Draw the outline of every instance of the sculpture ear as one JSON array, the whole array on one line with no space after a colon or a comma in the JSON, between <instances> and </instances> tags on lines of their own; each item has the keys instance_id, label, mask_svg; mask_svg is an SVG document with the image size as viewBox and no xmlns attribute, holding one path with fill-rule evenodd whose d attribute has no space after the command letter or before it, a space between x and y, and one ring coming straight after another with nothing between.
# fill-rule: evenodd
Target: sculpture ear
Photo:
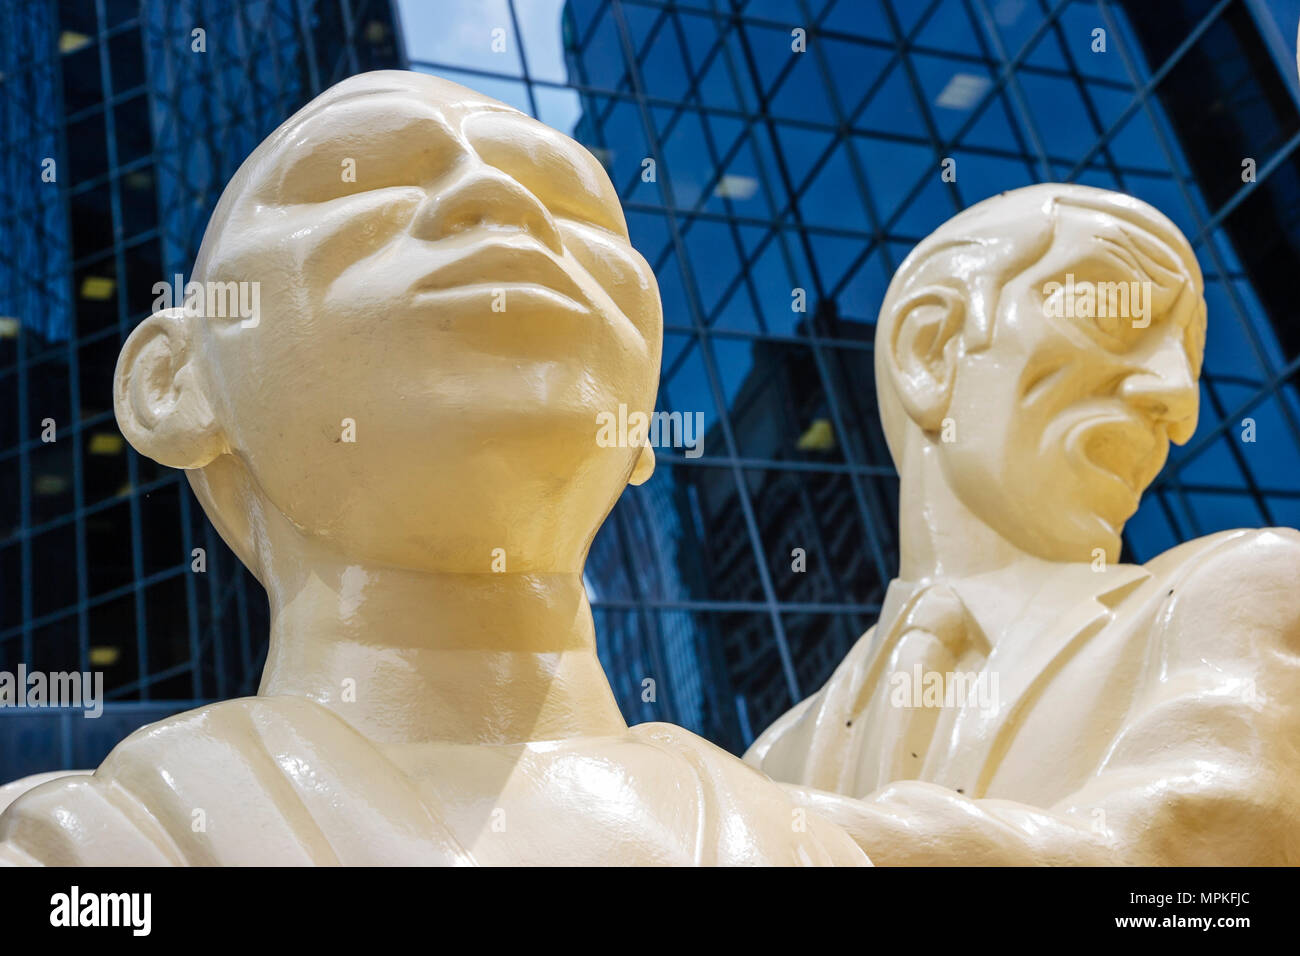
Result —
<instances>
[{"instance_id":1,"label":"sculpture ear","mask_svg":"<svg viewBox=\"0 0 1300 956\"><path fill-rule=\"evenodd\" d=\"M966 314L966 303L960 292L943 286L929 286L909 294L895 309L887 359L897 393L907 413L924 431L938 430L949 407L959 357L960 337Z\"/></svg>"},{"instance_id":2,"label":"sculpture ear","mask_svg":"<svg viewBox=\"0 0 1300 956\"><path fill-rule=\"evenodd\" d=\"M156 312L132 331L121 351L114 376L114 409L120 430L134 448L142 454L170 467L189 469L202 468L225 451L225 441L192 358L199 319L186 313L181 307Z\"/></svg>"},{"instance_id":3,"label":"sculpture ear","mask_svg":"<svg viewBox=\"0 0 1300 956\"><path fill-rule=\"evenodd\" d=\"M641 485L651 477L655 467L655 454L653 448L648 443L642 448L629 481L630 485Z\"/></svg>"}]
</instances>

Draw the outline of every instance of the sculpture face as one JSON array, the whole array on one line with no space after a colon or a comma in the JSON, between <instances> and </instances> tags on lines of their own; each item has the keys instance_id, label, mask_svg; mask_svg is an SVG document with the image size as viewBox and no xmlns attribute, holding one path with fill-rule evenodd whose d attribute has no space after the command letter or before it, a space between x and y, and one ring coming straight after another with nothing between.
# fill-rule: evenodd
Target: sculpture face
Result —
<instances>
[{"instance_id":1,"label":"sculpture face","mask_svg":"<svg viewBox=\"0 0 1300 956\"><path fill-rule=\"evenodd\" d=\"M1047 254L1001 289L989 347L966 354L956 372L948 414L955 426L955 441L939 443L945 478L958 497L983 521L1022 550L1053 560L1091 560L1096 547L1117 559L1123 523L1136 511L1140 496L1165 463L1170 440L1185 443L1195 429L1205 316L1199 276L1191 274L1183 258L1162 239L1106 213L1064 203L1058 206L1056 228ZM1126 314L1092 317L1085 301L1088 284L1106 300L1111 288L1101 283L1123 283L1130 296Z\"/></svg>"},{"instance_id":2,"label":"sculpture face","mask_svg":"<svg viewBox=\"0 0 1300 956\"><path fill-rule=\"evenodd\" d=\"M532 119L447 82L414 74L374 74L404 88L364 93L294 117L256 152L227 191L235 195L218 235L205 238L206 281L261 281L261 312L255 327L209 319L208 346L229 445L242 457L266 498L300 528L329 540L347 555L404 567L485 571L495 548L505 549L508 570L579 568L591 537L629 477L640 450L597 447L596 414L626 406L648 412L653 407L661 342L661 313L653 272L631 246L617 197L598 161L578 144ZM347 440L345 418L354 422L355 443Z\"/></svg>"}]
</instances>

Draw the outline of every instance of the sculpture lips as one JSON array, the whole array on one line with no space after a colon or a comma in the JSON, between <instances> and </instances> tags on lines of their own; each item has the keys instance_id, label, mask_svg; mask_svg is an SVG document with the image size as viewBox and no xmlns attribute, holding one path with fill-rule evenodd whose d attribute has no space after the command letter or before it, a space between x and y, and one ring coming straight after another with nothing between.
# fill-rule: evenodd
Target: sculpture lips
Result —
<instances>
[{"instance_id":1,"label":"sculpture lips","mask_svg":"<svg viewBox=\"0 0 1300 956\"><path fill-rule=\"evenodd\" d=\"M1072 429L1068 442L1073 453L1092 466L1121 481L1134 496L1139 495L1154 475L1149 474L1151 462L1160 445L1150 425L1126 411L1117 412L1087 420Z\"/></svg>"},{"instance_id":2,"label":"sculpture lips","mask_svg":"<svg viewBox=\"0 0 1300 956\"><path fill-rule=\"evenodd\" d=\"M435 247L442 253L450 243L466 247L464 253L443 258L434 268L415 283L411 291L417 296L440 292L451 292L472 287L508 286L512 292L531 286L553 293L583 307L590 307L588 296L562 263L534 239L522 232L505 238L483 239L481 231L468 240L443 240ZM503 281L493 279L500 276Z\"/></svg>"}]
</instances>

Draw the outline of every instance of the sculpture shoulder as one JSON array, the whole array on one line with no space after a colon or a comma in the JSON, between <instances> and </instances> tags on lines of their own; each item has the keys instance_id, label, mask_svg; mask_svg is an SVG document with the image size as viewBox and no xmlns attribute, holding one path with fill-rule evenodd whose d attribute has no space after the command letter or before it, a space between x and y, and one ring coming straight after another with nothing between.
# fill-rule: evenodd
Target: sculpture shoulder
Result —
<instances>
[{"instance_id":1,"label":"sculpture shoulder","mask_svg":"<svg viewBox=\"0 0 1300 956\"><path fill-rule=\"evenodd\" d=\"M649 829L639 837L678 848L655 851L667 860L706 863L863 863L866 859L845 833L818 818L807 819L775 784L704 740L669 725L646 725L619 739L598 739L567 747L539 744L525 757L493 755L493 748L434 748L436 787L431 791L397 756L378 748L326 708L306 699L269 697L235 700L194 710L141 729L121 743L93 775L52 780L21 795L0 819L0 862L59 865L300 864L463 864L496 859L476 843L463 843L456 834L481 839L482 818L465 819L457 803L474 802L475 767L488 760L490 804L510 803L511 819L526 822L509 830L527 846L544 842L564 805L588 807L576 830L562 828L560 850L583 834L597 860L620 863L624 846L637 844L625 828L602 826L619 815L611 803L636 807ZM572 777L567 798L555 803L551 789ZM529 856L517 848L499 861L516 862ZM586 788L601 802L593 804L576 795Z\"/></svg>"},{"instance_id":2,"label":"sculpture shoulder","mask_svg":"<svg viewBox=\"0 0 1300 956\"><path fill-rule=\"evenodd\" d=\"M206 864L275 865L387 862L402 863L468 863L467 856L438 820L433 820L404 776L369 742L326 708L300 697L241 698L195 709L140 729L121 742L91 776L57 779L19 796L0 819L0 837L39 862L58 865ZM349 812L348 807L366 807L365 817Z\"/></svg>"},{"instance_id":3,"label":"sculpture shoulder","mask_svg":"<svg viewBox=\"0 0 1300 956\"><path fill-rule=\"evenodd\" d=\"M1191 541L1167 551L1146 565L1156 587L1165 632L1202 646L1211 658L1228 654L1237 655L1280 642L1300 651L1300 531L1286 527L1222 532Z\"/></svg>"},{"instance_id":4,"label":"sculpture shoulder","mask_svg":"<svg viewBox=\"0 0 1300 956\"><path fill-rule=\"evenodd\" d=\"M652 723L630 728L633 739L687 764L689 779L700 796L698 863L728 865L763 864L774 865L870 865L864 853L844 830L796 803L783 787L731 754L687 730L670 724ZM683 783L679 780L671 785L678 790Z\"/></svg>"},{"instance_id":5,"label":"sculpture shoulder","mask_svg":"<svg viewBox=\"0 0 1300 956\"><path fill-rule=\"evenodd\" d=\"M1217 559L1227 559L1243 565L1278 568L1287 571L1293 571L1300 567L1300 530L1284 527L1258 529L1240 529L1218 532L1182 543L1157 556L1143 566L1157 576L1198 569Z\"/></svg>"}]
</instances>

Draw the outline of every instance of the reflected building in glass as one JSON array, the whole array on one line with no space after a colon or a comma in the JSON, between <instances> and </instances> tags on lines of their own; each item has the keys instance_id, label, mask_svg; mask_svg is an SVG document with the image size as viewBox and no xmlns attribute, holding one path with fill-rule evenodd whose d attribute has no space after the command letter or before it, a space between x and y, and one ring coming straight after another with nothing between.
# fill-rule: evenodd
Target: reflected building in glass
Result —
<instances>
[{"instance_id":1,"label":"reflected building in glass","mask_svg":"<svg viewBox=\"0 0 1300 956\"><path fill-rule=\"evenodd\" d=\"M56 768L93 766L131 729L202 701L254 693L265 652L267 616L265 593L219 540L181 474L133 453L115 426L110 387L119 349L132 328L153 311L157 283L188 274L210 213L229 178L261 139L318 92L353 72L402 65L397 24L388 0L257 0L235 3L206 0L37 0L0 3L0 302L0 670L93 671L103 675L107 707L99 720L59 711L0 708L0 780Z\"/></svg>"},{"instance_id":2,"label":"reflected building in glass","mask_svg":"<svg viewBox=\"0 0 1300 956\"><path fill-rule=\"evenodd\" d=\"M618 583L599 594L646 609L624 624L653 640L657 623L687 616L699 665L716 690L704 700L721 711L670 715L736 750L793 703L815 690L873 619L896 564L897 480L876 418L872 352L875 315L891 275L914 244L958 210L1000 191L1040 181L1075 181L1132 193L1165 211L1194 243L1205 276L1211 317L1198 433L1178 450L1126 531L1126 559L1142 561L1183 540L1225 528L1297 523L1300 417L1294 387L1300 354L1285 285L1297 251L1297 83L1292 35L1300 4L1252 2L1100 3L1035 0L692 3L568 0L563 17L569 80L584 108L574 134L603 159L623 198L634 242L656 269L664 299L666 335L660 409L703 413L708 422L703 456L689 461L679 449L660 448L656 498L631 488L617 510L653 511L672 501L671 545L639 592Z\"/></svg>"}]
</instances>

